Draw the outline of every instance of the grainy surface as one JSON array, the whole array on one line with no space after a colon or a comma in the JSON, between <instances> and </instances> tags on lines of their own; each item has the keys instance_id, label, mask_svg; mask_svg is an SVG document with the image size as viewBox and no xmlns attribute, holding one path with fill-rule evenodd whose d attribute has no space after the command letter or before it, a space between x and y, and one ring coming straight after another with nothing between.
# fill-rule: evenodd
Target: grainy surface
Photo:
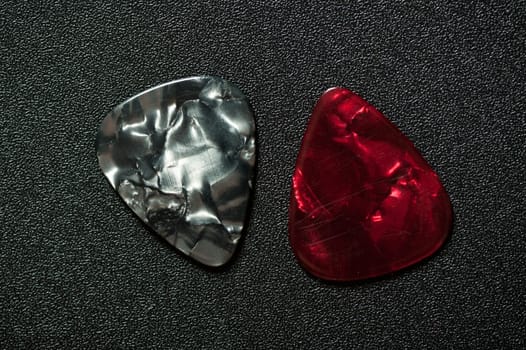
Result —
<instances>
[{"instance_id":1,"label":"grainy surface","mask_svg":"<svg viewBox=\"0 0 526 350\"><path fill-rule=\"evenodd\" d=\"M442 1L376 2L255 1L248 5L240 1L171 4L144 0L132 4L2 1L0 8L0 102L0 186L3 196L0 205L0 347L5 348L177 348L186 349L275 348L324 349L371 348L524 348L526 332L525 281L526 248L524 215L526 144L525 1L497 1L450 3ZM386 278L357 284L333 286L310 277L296 264L287 240L287 211L291 175L302 134L315 101L326 88L336 85L352 88L377 107L409 136L437 171L451 197L456 217L452 237L438 254L418 266ZM203 74L219 75L239 86L253 104L258 131L257 181L250 223L237 257L228 268L213 272L190 262L145 228L113 191L97 166L94 137L102 119L116 104L149 87L178 78Z\"/></svg>"}]
</instances>

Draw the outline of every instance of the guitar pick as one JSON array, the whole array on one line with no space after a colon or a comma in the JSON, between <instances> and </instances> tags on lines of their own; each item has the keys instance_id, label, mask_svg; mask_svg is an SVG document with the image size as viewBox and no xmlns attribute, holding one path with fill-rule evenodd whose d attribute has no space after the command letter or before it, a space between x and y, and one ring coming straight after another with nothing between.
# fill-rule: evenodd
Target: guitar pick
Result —
<instances>
[{"instance_id":1,"label":"guitar pick","mask_svg":"<svg viewBox=\"0 0 526 350\"><path fill-rule=\"evenodd\" d=\"M97 154L101 169L113 187L136 215L175 248L199 262L209 266L219 266L225 264L232 256L241 237L246 215L255 161L255 125L252 111L246 98L238 88L225 80L214 77L195 77L175 81L150 89L118 105L105 117L97 136Z\"/></svg>"},{"instance_id":2,"label":"guitar pick","mask_svg":"<svg viewBox=\"0 0 526 350\"><path fill-rule=\"evenodd\" d=\"M322 279L333 281L351 281L375 277L396 271L414 264L431 255L441 247L450 232L452 221L452 211L450 201L438 177L411 142L373 106L357 95L345 88L333 88L324 93L315 107L303 140L293 176L289 216L289 235L290 243L299 262L308 272Z\"/></svg>"}]
</instances>

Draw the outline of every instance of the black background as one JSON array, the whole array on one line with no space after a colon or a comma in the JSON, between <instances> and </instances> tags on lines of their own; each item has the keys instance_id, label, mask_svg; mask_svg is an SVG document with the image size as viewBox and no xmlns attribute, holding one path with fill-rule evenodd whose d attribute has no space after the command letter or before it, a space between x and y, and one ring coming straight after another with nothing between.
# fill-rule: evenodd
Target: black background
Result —
<instances>
[{"instance_id":1,"label":"black background","mask_svg":"<svg viewBox=\"0 0 526 350\"><path fill-rule=\"evenodd\" d=\"M257 348L293 349L398 348L521 348L525 343L526 324L525 291L525 106L526 5L523 1L467 2L421 1L393 3L389 1L306 1L234 1L170 3L143 0L133 4L50 2L1 1L0 141L0 216L2 224L0 254L0 347L112 348L159 347L198 349ZM451 238L437 255L412 268L381 279L346 285L328 285L306 274L296 263L287 240L287 212L291 176L301 138L314 103L325 89L337 85L353 89L385 113L415 144L440 175L453 203L455 222ZM205 74L220 75L239 86L252 103L258 128L258 164L254 202L245 238L233 263L221 271L211 271L191 262L148 231L117 196L98 168L95 149L95 133L107 111L127 98L157 84L184 77Z\"/></svg>"}]
</instances>

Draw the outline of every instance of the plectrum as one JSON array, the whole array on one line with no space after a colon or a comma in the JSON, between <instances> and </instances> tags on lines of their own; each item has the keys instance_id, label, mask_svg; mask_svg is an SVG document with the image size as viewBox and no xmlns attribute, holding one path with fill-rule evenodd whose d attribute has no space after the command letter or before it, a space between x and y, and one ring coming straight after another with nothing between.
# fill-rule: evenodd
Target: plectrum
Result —
<instances>
[{"instance_id":1,"label":"plectrum","mask_svg":"<svg viewBox=\"0 0 526 350\"><path fill-rule=\"evenodd\" d=\"M221 266L231 258L242 235L252 183L255 160L255 124L251 108L246 98L238 88L223 79L205 76L177 80L148 90L118 105L105 117L97 136L97 151L100 167L112 186L136 215L175 248L199 262L209 266Z\"/></svg>"},{"instance_id":2,"label":"plectrum","mask_svg":"<svg viewBox=\"0 0 526 350\"><path fill-rule=\"evenodd\" d=\"M352 92L343 88L333 88L324 93L315 107L303 140L293 176L289 216L289 239L294 252L301 265L312 274L322 279L333 281L351 281L380 276L408 267L431 255L440 248L448 236L452 226L452 210L449 198L436 174L410 141L374 107Z\"/></svg>"}]
</instances>

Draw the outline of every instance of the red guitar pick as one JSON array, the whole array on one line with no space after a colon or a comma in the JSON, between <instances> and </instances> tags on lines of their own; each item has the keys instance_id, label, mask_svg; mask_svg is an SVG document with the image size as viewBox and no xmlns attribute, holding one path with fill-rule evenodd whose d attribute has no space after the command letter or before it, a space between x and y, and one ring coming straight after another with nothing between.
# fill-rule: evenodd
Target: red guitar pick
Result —
<instances>
[{"instance_id":1,"label":"red guitar pick","mask_svg":"<svg viewBox=\"0 0 526 350\"><path fill-rule=\"evenodd\" d=\"M322 279L336 281L349 281L370 278L396 271L414 264L431 255L444 243L450 231L452 222L452 211L449 198L436 174L410 141L373 106L357 95L345 88L333 88L324 93L316 105L302 143L293 178L293 186L289 211L289 237L291 245L301 265L312 274Z\"/></svg>"}]
</instances>

